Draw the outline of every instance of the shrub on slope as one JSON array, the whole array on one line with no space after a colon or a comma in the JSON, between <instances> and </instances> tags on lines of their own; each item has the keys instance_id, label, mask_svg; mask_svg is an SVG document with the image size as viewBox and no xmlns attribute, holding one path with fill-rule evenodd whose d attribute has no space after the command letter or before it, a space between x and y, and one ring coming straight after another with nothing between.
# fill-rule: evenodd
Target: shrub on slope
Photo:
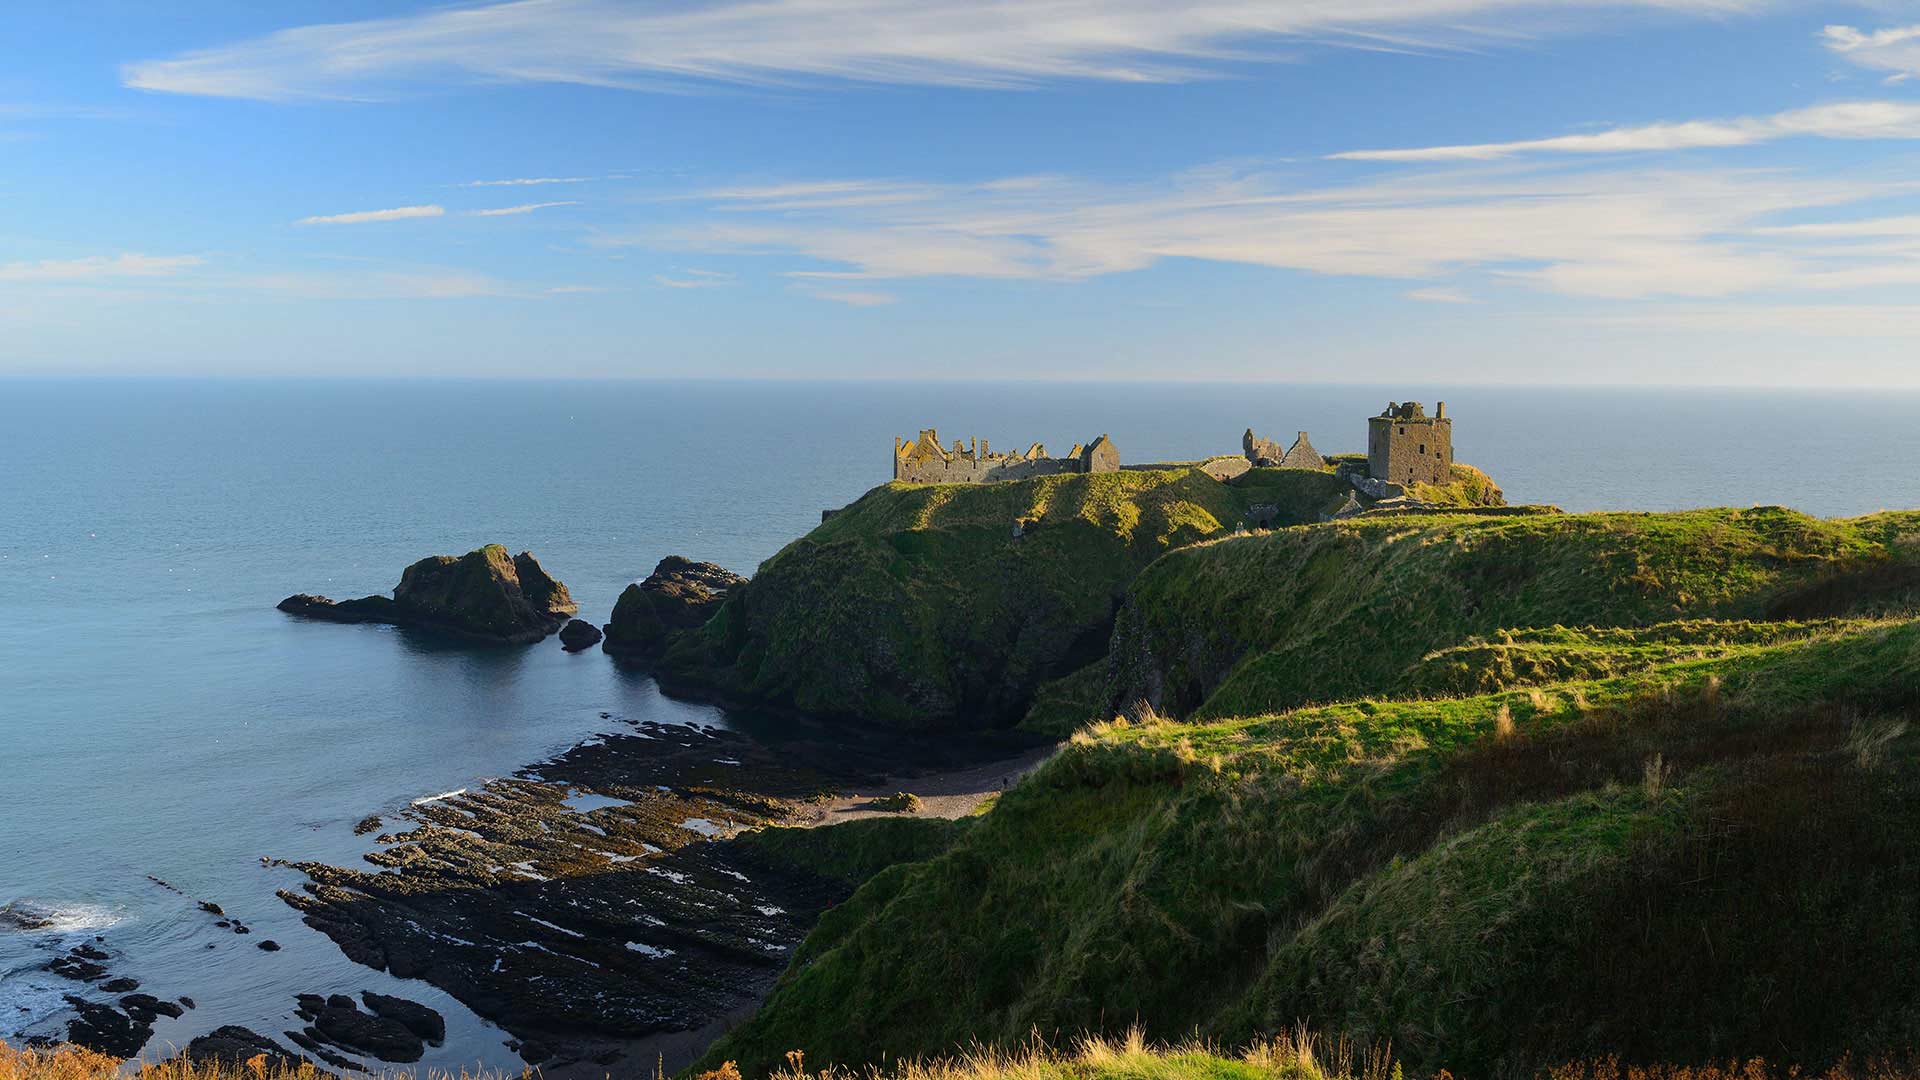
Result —
<instances>
[{"instance_id":1,"label":"shrub on slope","mask_svg":"<svg viewBox=\"0 0 1920 1080\"><path fill-rule=\"evenodd\" d=\"M1774 507L1660 514L1619 513L1498 518L1475 517L1397 518L1334 523L1224 540L1176 553L1141 574L1129 591L1109 654L1109 706L1141 698L1174 715L1245 716L1315 702L1404 691L1420 657L1508 626L1632 626L1689 617L1759 618L1783 597L1826 581L1854 582L1848 568L1866 567L1869 578L1920 565L1920 513L1831 522ZM1794 617L1844 613L1809 604ZM1826 606L1847 608L1844 595Z\"/></svg>"},{"instance_id":2,"label":"shrub on slope","mask_svg":"<svg viewBox=\"0 0 1920 1080\"><path fill-rule=\"evenodd\" d=\"M1913 976L1864 983L1837 999L1886 1025L1879 1033L1842 1023L1841 1009L1805 1008L1810 1025L1761 1030L1845 979L1843 974L1801 983L1809 956L1857 956L1848 935L1869 926L1889 953L1862 971L1920 970L1920 885L1913 881L1920 806L1912 797L1914 738L1889 717L1920 706L1920 624L1861 623L1785 643L1738 645L1717 658L1659 666L1628 676L1450 700L1350 703L1209 723L1112 724L1084 733L935 859L888 868L820 921L762 1011L710 1051L761 1073L798 1047L816 1064L951 1051L976 1039L999 1045L1142 1025L1159 1038L1199 1031L1234 1042L1321 1017L1352 1030L1388 1034L1421 1065L1542 1064L1584 1054L1629 988L1660 977L1661 961L1635 944L1656 937L1672 959L1672 983L1653 988L1671 1012L1630 1014L1650 1027L1647 1044L1686 1061L1711 1053L1782 1052L1812 1061L1848 1040L1920 1038ZM1834 767L1874 773L1848 795L1838 824L1794 832L1792 814L1750 819L1759 851L1713 846L1715 814L1757 805L1745 792L1791 782L1803 795L1782 805L1813 806L1835 793ZM1876 851L1894 861L1876 878L1834 860L1770 858L1782 845L1844 837L1865 811L1885 816L1886 828L1835 850L1842 859ZM1568 989L1554 956L1600 957L1603 945L1630 955L1586 998ZM1735 943L1690 938L1683 929L1737 914L1755 928ZM1701 891L1700 871L1743 859L1780 875L1769 890L1760 871L1729 872L1726 889ZM1648 897L1681 896L1686 916L1645 918ZM1712 959L1732 943L1739 961Z\"/></svg>"}]
</instances>

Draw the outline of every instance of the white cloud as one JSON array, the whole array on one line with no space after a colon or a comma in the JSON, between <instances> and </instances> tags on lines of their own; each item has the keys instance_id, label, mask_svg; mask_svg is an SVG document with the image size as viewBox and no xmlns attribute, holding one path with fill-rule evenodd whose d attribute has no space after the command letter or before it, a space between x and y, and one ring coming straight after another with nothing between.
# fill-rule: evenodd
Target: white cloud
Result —
<instances>
[{"instance_id":1,"label":"white cloud","mask_svg":"<svg viewBox=\"0 0 1920 1080\"><path fill-rule=\"evenodd\" d=\"M1480 302L1473 297L1458 289L1442 287L1429 287L1410 291L1405 294L1407 298L1421 302L1459 305L1476 304Z\"/></svg>"},{"instance_id":2,"label":"white cloud","mask_svg":"<svg viewBox=\"0 0 1920 1080\"><path fill-rule=\"evenodd\" d=\"M531 186L557 184L566 184L591 182L599 178L593 177L536 177L534 178L521 178L471 181L461 183L461 187Z\"/></svg>"},{"instance_id":3,"label":"white cloud","mask_svg":"<svg viewBox=\"0 0 1920 1080\"><path fill-rule=\"evenodd\" d=\"M1308 40L1368 49L1431 49L1514 39L1567 27L1580 14L1651 9L1716 16L1762 9L1770 0L1271 0L1025 0L987 4L972 0L722 0L696 5L605 0L514 0L386 18L298 27L243 42L125 66L121 76L129 87L166 92L258 99L379 99L410 84L556 82L639 89L681 89L700 82L770 84L821 81L1012 88L1058 79L1169 83L1207 77L1224 61L1272 59L1281 45Z\"/></svg>"},{"instance_id":4,"label":"white cloud","mask_svg":"<svg viewBox=\"0 0 1920 1080\"><path fill-rule=\"evenodd\" d=\"M296 225L356 224L422 218L440 217L445 214L444 208L438 205L418 205L329 215L312 216L297 220Z\"/></svg>"},{"instance_id":5,"label":"white cloud","mask_svg":"<svg viewBox=\"0 0 1920 1080\"><path fill-rule=\"evenodd\" d=\"M1741 146L1798 136L1838 139L1920 139L1920 104L1879 101L1865 101L1823 105L1759 117L1630 126L1599 132L1531 140L1404 149L1350 151L1329 155L1334 159L1370 161L1421 162L1488 160L1530 153L1619 153Z\"/></svg>"},{"instance_id":6,"label":"white cloud","mask_svg":"<svg viewBox=\"0 0 1920 1080\"><path fill-rule=\"evenodd\" d=\"M683 289L725 287L734 284L734 275L729 273L699 269L689 269L681 272L684 276L678 278L667 275L655 275L653 279L656 284L666 287Z\"/></svg>"},{"instance_id":7,"label":"white cloud","mask_svg":"<svg viewBox=\"0 0 1920 1080\"><path fill-rule=\"evenodd\" d=\"M858 181L713 191L707 214L690 224L595 238L598 244L807 260L782 271L811 283L938 276L1069 281L1142 269L1171 258L1236 263L1328 275L1421 281L1479 272L1490 280L1590 298L1717 297L1770 290L1847 288L1920 282L1920 242L1891 226L1845 225L1865 237L1787 234L1785 221L1832 216L1855 204L1920 195L1920 181L1859 176L1813 177L1774 171L1698 170L1616 170L1451 171L1341 186L1301 189L1270 176L1202 169L1157 185L1117 188L1062 180L1041 188ZM912 198L847 205L847 191L916 191Z\"/></svg>"},{"instance_id":8,"label":"white cloud","mask_svg":"<svg viewBox=\"0 0 1920 1080\"><path fill-rule=\"evenodd\" d=\"M896 302L897 298L891 294L875 291L847 290L830 290L808 289L807 294L815 298L855 306L868 307L889 305Z\"/></svg>"},{"instance_id":9,"label":"white cloud","mask_svg":"<svg viewBox=\"0 0 1920 1080\"><path fill-rule=\"evenodd\" d=\"M549 208L581 205L578 201L553 201L498 208L481 209L469 212L472 216L480 216L484 217L518 215Z\"/></svg>"},{"instance_id":10,"label":"white cloud","mask_svg":"<svg viewBox=\"0 0 1920 1080\"><path fill-rule=\"evenodd\" d=\"M15 283L81 282L127 278L149 278L173 276L204 265L205 260L201 256L187 255L154 256L136 253L125 253L114 256L94 256L72 259L0 264L0 282Z\"/></svg>"},{"instance_id":11,"label":"white cloud","mask_svg":"<svg viewBox=\"0 0 1920 1080\"><path fill-rule=\"evenodd\" d=\"M1827 48L1850 62L1865 68L1893 73L1895 80L1920 74L1920 25L1865 31L1845 25L1830 25L1824 29L1821 36Z\"/></svg>"}]
</instances>

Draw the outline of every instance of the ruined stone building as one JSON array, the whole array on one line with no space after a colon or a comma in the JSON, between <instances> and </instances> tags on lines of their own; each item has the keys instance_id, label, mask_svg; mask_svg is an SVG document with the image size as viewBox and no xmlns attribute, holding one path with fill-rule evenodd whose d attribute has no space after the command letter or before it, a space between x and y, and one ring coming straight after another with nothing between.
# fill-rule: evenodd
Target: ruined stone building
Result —
<instances>
[{"instance_id":1,"label":"ruined stone building","mask_svg":"<svg viewBox=\"0 0 1920 1080\"><path fill-rule=\"evenodd\" d=\"M1065 457L1051 457L1040 442L1023 451L1001 454L992 453L986 440L976 439L966 444L956 439L951 448L943 448L936 429L923 429L916 439L904 440L896 438L893 456L893 480L914 483L993 483L1054 474L1118 472L1121 467L1119 452L1105 433L1086 446L1076 444Z\"/></svg>"},{"instance_id":2,"label":"ruined stone building","mask_svg":"<svg viewBox=\"0 0 1920 1080\"><path fill-rule=\"evenodd\" d=\"M1292 469L1324 469L1327 463L1311 444L1307 432L1298 432L1296 440L1289 448L1282 450L1278 442L1256 436L1250 428L1243 434L1243 448L1246 459L1255 467L1272 467Z\"/></svg>"},{"instance_id":3,"label":"ruined stone building","mask_svg":"<svg viewBox=\"0 0 1920 1080\"><path fill-rule=\"evenodd\" d=\"M1435 414L1429 418L1420 402L1391 403L1381 415L1369 419L1368 464L1371 478L1403 485L1418 483L1443 484L1450 481L1453 452L1451 441L1451 421L1446 415L1444 401L1437 404Z\"/></svg>"}]
</instances>

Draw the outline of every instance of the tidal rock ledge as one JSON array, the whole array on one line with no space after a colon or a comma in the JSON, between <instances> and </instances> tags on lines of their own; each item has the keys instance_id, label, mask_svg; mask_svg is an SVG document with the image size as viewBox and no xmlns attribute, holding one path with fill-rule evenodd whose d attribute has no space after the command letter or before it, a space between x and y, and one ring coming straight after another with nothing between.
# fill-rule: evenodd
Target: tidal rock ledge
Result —
<instances>
[{"instance_id":1,"label":"tidal rock ledge","mask_svg":"<svg viewBox=\"0 0 1920 1080\"><path fill-rule=\"evenodd\" d=\"M281 601L277 609L299 617L343 623L380 623L428 629L483 642L523 644L540 641L561 627L578 610L565 585L548 575L530 552L511 557L504 546L489 545L462 556L433 556L407 567L391 598L377 595L337 602L314 594L298 594Z\"/></svg>"}]
</instances>

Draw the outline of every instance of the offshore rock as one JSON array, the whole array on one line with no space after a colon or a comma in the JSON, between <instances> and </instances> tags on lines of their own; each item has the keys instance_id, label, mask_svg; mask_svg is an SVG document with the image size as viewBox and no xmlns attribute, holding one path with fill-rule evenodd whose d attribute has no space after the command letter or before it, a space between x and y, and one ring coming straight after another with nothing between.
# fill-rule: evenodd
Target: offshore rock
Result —
<instances>
[{"instance_id":1,"label":"offshore rock","mask_svg":"<svg viewBox=\"0 0 1920 1080\"><path fill-rule=\"evenodd\" d=\"M245 1068L249 1059L265 1054L268 1072L298 1068L299 1060L273 1041L246 1028L228 1024L191 1040L181 1057L195 1063L205 1065L222 1065L237 1071Z\"/></svg>"},{"instance_id":2,"label":"offshore rock","mask_svg":"<svg viewBox=\"0 0 1920 1080\"><path fill-rule=\"evenodd\" d=\"M435 1046L440 1046L445 1038L445 1025L443 1017L434 1008L406 999L363 990L361 996L370 1010L379 1016L399 1023L415 1034Z\"/></svg>"},{"instance_id":3,"label":"offshore rock","mask_svg":"<svg viewBox=\"0 0 1920 1080\"><path fill-rule=\"evenodd\" d=\"M405 570L391 597L373 596L338 602L313 594L292 595L277 605L280 611L305 618L346 623L382 623L428 629L483 642L524 644L539 641L561 627L578 610L564 584L550 577L528 551L512 557L502 545L489 545L462 556L434 556L416 562Z\"/></svg>"},{"instance_id":4,"label":"offshore rock","mask_svg":"<svg viewBox=\"0 0 1920 1080\"><path fill-rule=\"evenodd\" d=\"M583 620L573 618L559 631L559 638L566 651L575 652L584 650L601 641L603 635L600 629Z\"/></svg>"},{"instance_id":5,"label":"offshore rock","mask_svg":"<svg viewBox=\"0 0 1920 1080\"><path fill-rule=\"evenodd\" d=\"M75 1010L76 1016L68 1021L68 1041L87 1049L118 1058L130 1058L138 1054L153 1033L150 1023L131 1017L108 1005L66 994L65 1000Z\"/></svg>"},{"instance_id":6,"label":"offshore rock","mask_svg":"<svg viewBox=\"0 0 1920 1080\"><path fill-rule=\"evenodd\" d=\"M618 600L605 631L604 651L615 656L638 658L654 656L664 649L673 633L703 626L733 589L746 583L747 579L713 563L697 562L678 556L663 558L645 581L627 587Z\"/></svg>"}]
</instances>

